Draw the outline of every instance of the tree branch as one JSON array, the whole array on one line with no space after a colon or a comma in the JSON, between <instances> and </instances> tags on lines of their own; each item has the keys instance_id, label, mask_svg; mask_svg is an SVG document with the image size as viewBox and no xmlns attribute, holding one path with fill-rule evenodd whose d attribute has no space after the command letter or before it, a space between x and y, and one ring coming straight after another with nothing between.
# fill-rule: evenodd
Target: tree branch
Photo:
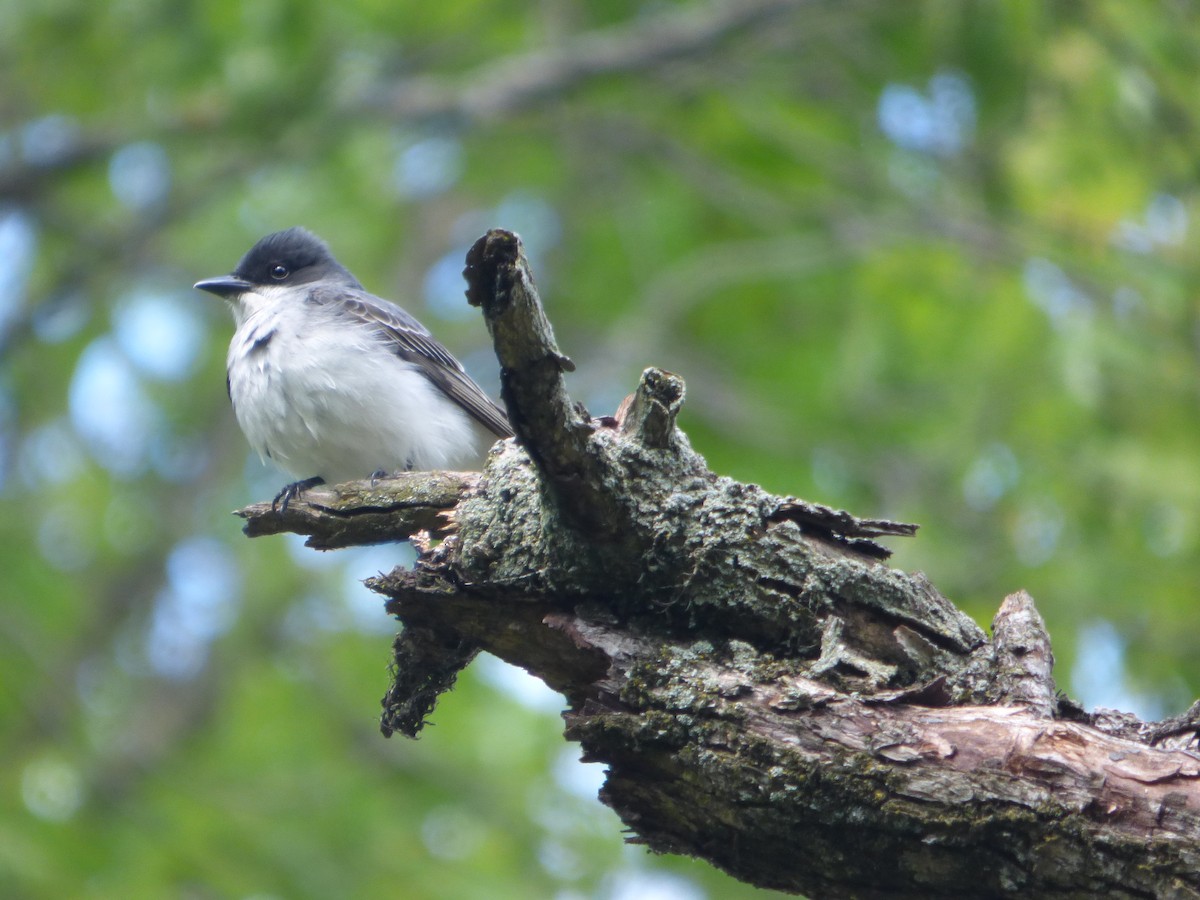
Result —
<instances>
[{"instance_id":1,"label":"tree branch","mask_svg":"<svg viewBox=\"0 0 1200 900\"><path fill-rule=\"evenodd\" d=\"M877 537L913 533L915 526L865 519L712 474L674 422L686 392L679 376L651 368L615 417L592 419L566 395L559 353L516 236L493 230L470 250L467 273L470 299L483 308L502 366L504 395L517 437L496 445L479 480L432 472L306 495L283 517L261 506L245 511L248 534L296 526L327 546L349 542L358 491L373 490L362 516L410 506L416 485L427 479L436 498L415 514L374 521L369 540L414 538L416 566L368 580L405 627L395 646L396 680L384 700L383 729L414 735L459 671L481 648L530 671L567 696L566 735L609 769L601 797L651 849L697 855L754 884L823 896L1200 896L1200 768L1194 715L1153 727L1124 714L1086 714L1054 691L1050 638L1030 596L1020 591L1005 600L993 623L993 640L921 577L887 567ZM446 537L437 544L423 531L432 520Z\"/></svg>"},{"instance_id":2,"label":"tree branch","mask_svg":"<svg viewBox=\"0 0 1200 900\"><path fill-rule=\"evenodd\" d=\"M437 472L402 472L382 479L347 483L339 486L312 488L282 510L271 502L261 502L234 512L247 521L243 529L246 536L255 537L291 532L308 536L305 546L326 550L396 541L424 531L440 538L453 529L453 513L458 504L478 483L477 473Z\"/></svg>"},{"instance_id":3,"label":"tree branch","mask_svg":"<svg viewBox=\"0 0 1200 900\"><path fill-rule=\"evenodd\" d=\"M577 35L560 45L513 56L481 66L457 82L429 76L413 77L388 86L374 86L353 104L363 110L406 120L456 118L468 122L497 120L513 114L586 81L611 74L638 72L682 58L704 54L726 38L802 5L807 0L728 0L699 7L686 7L650 18L637 18L630 23Z\"/></svg>"}]
</instances>

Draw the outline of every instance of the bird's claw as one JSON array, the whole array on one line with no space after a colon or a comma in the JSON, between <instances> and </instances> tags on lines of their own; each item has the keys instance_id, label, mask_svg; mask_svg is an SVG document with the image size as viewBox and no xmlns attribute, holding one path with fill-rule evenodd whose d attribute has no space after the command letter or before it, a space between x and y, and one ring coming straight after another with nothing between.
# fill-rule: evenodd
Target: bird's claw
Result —
<instances>
[{"instance_id":1,"label":"bird's claw","mask_svg":"<svg viewBox=\"0 0 1200 900\"><path fill-rule=\"evenodd\" d=\"M305 491L311 488L324 483L324 478L318 476L294 482L285 486L273 499L271 507L273 512L277 509L281 513L286 513L290 501L297 498Z\"/></svg>"}]
</instances>

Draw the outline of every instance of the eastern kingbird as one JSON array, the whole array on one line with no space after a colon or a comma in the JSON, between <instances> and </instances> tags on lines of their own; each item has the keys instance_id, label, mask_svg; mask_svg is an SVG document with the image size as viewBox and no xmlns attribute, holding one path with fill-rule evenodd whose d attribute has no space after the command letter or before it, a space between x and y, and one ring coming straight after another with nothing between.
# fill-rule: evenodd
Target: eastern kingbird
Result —
<instances>
[{"instance_id":1,"label":"eastern kingbird","mask_svg":"<svg viewBox=\"0 0 1200 900\"><path fill-rule=\"evenodd\" d=\"M461 364L414 317L395 304L372 295L333 256L325 243L307 230L297 227L263 237L245 254L230 275L198 281L194 286L228 300L237 325L227 356L227 388L239 424L255 451L301 481L288 485L275 499L286 509L288 501L307 488L323 482L334 483L398 470L476 467L487 445L512 433L506 414L467 374Z\"/></svg>"}]
</instances>

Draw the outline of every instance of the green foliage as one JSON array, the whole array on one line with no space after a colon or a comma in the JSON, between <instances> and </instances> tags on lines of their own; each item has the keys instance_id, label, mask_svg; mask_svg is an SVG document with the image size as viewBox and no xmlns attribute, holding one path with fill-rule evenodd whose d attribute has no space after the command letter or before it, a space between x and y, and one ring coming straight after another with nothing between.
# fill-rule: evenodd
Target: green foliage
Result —
<instances>
[{"instance_id":1,"label":"green foliage","mask_svg":"<svg viewBox=\"0 0 1200 900\"><path fill-rule=\"evenodd\" d=\"M562 347L579 365L570 387L595 413L611 412L647 364L678 371L690 386L682 423L715 471L856 511L925 523L918 539L897 543L897 566L920 569L985 625L1006 592L1027 587L1050 623L1062 686L1087 700L1177 712L1200 685L1193 593L1200 580L1200 441L1194 284L1196 16L1186 4L925 2L900 4L807 3L692 52L564 77L596 29L620 47L656 16L714 16L706 2L530 5L498 0L451 3L11 2L0 8L0 429L0 749L0 892L6 896L617 896L629 871L679 871L697 893L725 897L754 894L702 865L622 850L616 817L562 778L560 722L469 671L420 743L384 742L373 730L389 643L383 611L350 587L345 565L278 540L245 542L228 510L273 493L280 480L250 462L221 387L229 317L190 283L226 271L263 232L302 223L322 234L369 289L404 302L486 381L495 378L481 323L457 296L464 248L491 225L522 232ZM408 558L398 549L358 561L383 568ZM171 328L197 340L190 350L170 341Z\"/></svg>"}]
</instances>

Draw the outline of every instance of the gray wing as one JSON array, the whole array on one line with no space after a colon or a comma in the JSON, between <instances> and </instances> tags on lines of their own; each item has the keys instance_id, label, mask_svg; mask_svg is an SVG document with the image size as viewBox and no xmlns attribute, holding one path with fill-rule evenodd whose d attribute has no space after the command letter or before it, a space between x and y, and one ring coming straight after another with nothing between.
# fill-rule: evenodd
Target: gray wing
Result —
<instances>
[{"instance_id":1,"label":"gray wing","mask_svg":"<svg viewBox=\"0 0 1200 900\"><path fill-rule=\"evenodd\" d=\"M506 414L469 376L459 361L435 339L419 321L400 307L366 292L345 288L331 289L319 288L311 292L308 301L342 309L346 314L374 328L389 344L398 357L410 363L482 425L498 437L510 437L513 433Z\"/></svg>"}]
</instances>

